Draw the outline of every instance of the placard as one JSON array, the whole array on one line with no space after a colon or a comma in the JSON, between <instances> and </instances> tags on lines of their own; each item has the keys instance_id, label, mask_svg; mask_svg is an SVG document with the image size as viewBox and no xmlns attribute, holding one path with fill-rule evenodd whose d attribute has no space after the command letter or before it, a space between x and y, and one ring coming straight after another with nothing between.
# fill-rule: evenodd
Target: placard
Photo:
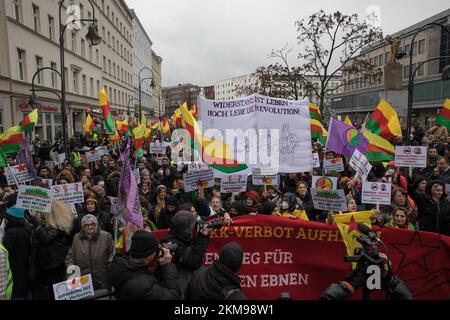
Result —
<instances>
[{"instance_id":1,"label":"placard","mask_svg":"<svg viewBox=\"0 0 450 320\"><path fill-rule=\"evenodd\" d=\"M119 198L110 196L108 197L110 200L111 206L110 213L114 215L116 215L118 212L118 199Z\"/></svg>"},{"instance_id":2,"label":"placard","mask_svg":"<svg viewBox=\"0 0 450 320\"><path fill-rule=\"evenodd\" d=\"M164 142L161 143L157 141L155 142L150 142L149 151L150 154L165 154L166 152L166 143Z\"/></svg>"},{"instance_id":3,"label":"placard","mask_svg":"<svg viewBox=\"0 0 450 320\"><path fill-rule=\"evenodd\" d=\"M43 184L45 184L43 185L49 187L53 185L53 179L41 179Z\"/></svg>"},{"instance_id":4,"label":"placard","mask_svg":"<svg viewBox=\"0 0 450 320\"><path fill-rule=\"evenodd\" d=\"M343 189L333 190L322 190L314 188L311 188L311 195L313 202L314 208L320 210L329 211L333 211L337 212L339 211L346 212L348 211L345 193Z\"/></svg>"},{"instance_id":5,"label":"placard","mask_svg":"<svg viewBox=\"0 0 450 320\"><path fill-rule=\"evenodd\" d=\"M89 274L76 278L67 280L53 285L55 300L80 300L89 297L96 295L95 294L91 274Z\"/></svg>"},{"instance_id":6,"label":"placard","mask_svg":"<svg viewBox=\"0 0 450 320\"><path fill-rule=\"evenodd\" d=\"M363 182L362 187L362 203L369 204L391 205L391 183L367 182Z\"/></svg>"},{"instance_id":7,"label":"placard","mask_svg":"<svg viewBox=\"0 0 450 320\"><path fill-rule=\"evenodd\" d=\"M202 162L189 162L188 165L188 172L192 171L205 170L209 168L210 167L206 164Z\"/></svg>"},{"instance_id":8,"label":"placard","mask_svg":"<svg viewBox=\"0 0 450 320\"><path fill-rule=\"evenodd\" d=\"M137 169L133 170L134 176L135 174L136 184L140 184L141 183L141 179L140 172L139 168L135 168Z\"/></svg>"},{"instance_id":9,"label":"placard","mask_svg":"<svg viewBox=\"0 0 450 320\"><path fill-rule=\"evenodd\" d=\"M372 167L372 166L368 160L359 150L355 149L355 150L350 160L349 165L360 175L361 179L361 181L366 181L369 173Z\"/></svg>"},{"instance_id":10,"label":"placard","mask_svg":"<svg viewBox=\"0 0 450 320\"><path fill-rule=\"evenodd\" d=\"M42 212L50 213L52 208L52 191L49 189L33 186L24 185L20 185L19 188L16 206L20 208Z\"/></svg>"},{"instance_id":11,"label":"placard","mask_svg":"<svg viewBox=\"0 0 450 320\"><path fill-rule=\"evenodd\" d=\"M69 204L84 203L84 194L82 182L77 182L79 183L65 184L51 186L50 190L51 189L53 193L53 199L59 201Z\"/></svg>"},{"instance_id":12,"label":"placard","mask_svg":"<svg viewBox=\"0 0 450 320\"><path fill-rule=\"evenodd\" d=\"M320 161L319 154L317 153L312 153L312 158L313 168L317 168L320 167Z\"/></svg>"},{"instance_id":13,"label":"placard","mask_svg":"<svg viewBox=\"0 0 450 320\"><path fill-rule=\"evenodd\" d=\"M338 182L337 177L319 176L313 176L312 179L312 188L314 188L324 190L336 190L337 188Z\"/></svg>"},{"instance_id":14,"label":"placard","mask_svg":"<svg viewBox=\"0 0 450 320\"><path fill-rule=\"evenodd\" d=\"M101 159L101 157L97 150L93 149L95 150L89 151L88 151L85 153L87 161L88 162L93 162L97 161Z\"/></svg>"},{"instance_id":15,"label":"placard","mask_svg":"<svg viewBox=\"0 0 450 320\"><path fill-rule=\"evenodd\" d=\"M223 179L222 177L220 180L220 187L221 193L222 193L245 192L247 189L247 180L248 176L246 175L231 175Z\"/></svg>"},{"instance_id":16,"label":"placard","mask_svg":"<svg viewBox=\"0 0 450 320\"><path fill-rule=\"evenodd\" d=\"M58 154L57 152L53 152L51 155L51 157L56 166L57 165L64 163L64 162L66 158L66 154L64 153L62 153Z\"/></svg>"},{"instance_id":17,"label":"placard","mask_svg":"<svg viewBox=\"0 0 450 320\"><path fill-rule=\"evenodd\" d=\"M273 168L254 168L252 171L252 181L253 185L271 185L278 186L278 178L277 169Z\"/></svg>"},{"instance_id":18,"label":"placard","mask_svg":"<svg viewBox=\"0 0 450 320\"><path fill-rule=\"evenodd\" d=\"M427 146L395 146L395 163L396 167L427 168Z\"/></svg>"},{"instance_id":19,"label":"placard","mask_svg":"<svg viewBox=\"0 0 450 320\"><path fill-rule=\"evenodd\" d=\"M330 173L338 173L344 171L344 165L342 157L338 157L330 160L324 159L323 162L323 166L324 172L325 174Z\"/></svg>"},{"instance_id":20,"label":"placard","mask_svg":"<svg viewBox=\"0 0 450 320\"><path fill-rule=\"evenodd\" d=\"M109 152L107 147L105 146L100 146L96 148L96 150L101 158L103 156L105 155L109 155Z\"/></svg>"},{"instance_id":21,"label":"placard","mask_svg":"<svg viewBox=\"0 0 450 320\"><path fill-rule=\"evenodd\" d=\"M7 180L8 185L13 185L17 183L16 178L19 183L24 183L30 181L34 180L33 179L29 174L29 172L26 165L25 164L21 164L19 165L7 167L5 168L5 172Z\"/></svg>"},{"instance_id":22,"label":"placard","mask_svg":"<svg viewBox=\"0 0 450 320\"><path fill-rule=\"evenodd\" d=\"M207 188L213 187L214 185L214 171L209 168L205 170L192 171L187 173L183 175L185 183L185 192L189 192L195 190L196 190L200 187Z\"/></svg>"}]
</instances>

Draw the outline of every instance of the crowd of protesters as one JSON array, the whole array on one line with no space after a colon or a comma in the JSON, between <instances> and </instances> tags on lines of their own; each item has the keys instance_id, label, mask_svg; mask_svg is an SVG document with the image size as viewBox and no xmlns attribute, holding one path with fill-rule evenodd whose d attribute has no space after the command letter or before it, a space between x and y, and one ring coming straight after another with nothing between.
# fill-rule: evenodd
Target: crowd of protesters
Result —
<instances>
[{"instance_id":1,"label":"crowd of protesters","mask_svg":"<svg viewBox=\"0 0 450 320\"><path fill-rule=\"evenodd\" d=\"M120 149L101 137L86 142L84 135L70 139L70 158L56 166L50 164L52 152L65 152L61 139L52 145L47 142L41 144L38 138L33 142L33 159L38 178L31 184L43 187L48 178L56 184L83 182L85 202L72 207L55 200L49 215L16 208L17 186L7 184L4 172L0 172L0 272L0 298L25 299L54 299L53 284L67 280L67 267L74 265L79 267L82 275L91 273L95 290L113 288L118 299L244 299L237 274L242 263L243 253L238 243L230 243L222 248L219 259L209 268L201 268L211 230L200 222L211 217L222 217L225 225L232 225L234 217L242 215L274 215L333 224L333 216L338 212L327 212L315 209L310 193L312 175L324 175L321 168L315 168L314 172L281 174L279 186L253 186L249 177L246 193L220 194L218 187L185 192L183 176L188 167L178 168L172 159L170 147L165 156L156 161L155 156L147 154L131 162L139 169L140 181L138 188L145 230L138 230L121 225L116 229L114 216L111 212L111 197L117 197L122 164L119 159ZM417 126L413 138L420 140L416 145L428 145L428 166L423 169L414 169L411 176L407 170L396 168L395 163L374 163L367 181L392 182L392 201L390 206L381 206L372 217L372 223L384 227L434 232L450 236L450 203L447 199L446 185L450 183L450 146L445 128L433 128L426 134ZM343 172L326 175L338 177L339 188L345 190L349 212L375 209L374 205L363 204L361 200L361 183L344 157L345 167ZM83 159L84 153L100 145L107 145L109 152L100 161L87 163ZM331 159L340 156L330 152L325 152L320 144L313 142L313 149L323 158ZM169 228L167 236L160 243L150 231ZM17 165L14 155L8 158L8 165ZM8 269L4 260L7 251Z\"/></svg>"}]
</instances>

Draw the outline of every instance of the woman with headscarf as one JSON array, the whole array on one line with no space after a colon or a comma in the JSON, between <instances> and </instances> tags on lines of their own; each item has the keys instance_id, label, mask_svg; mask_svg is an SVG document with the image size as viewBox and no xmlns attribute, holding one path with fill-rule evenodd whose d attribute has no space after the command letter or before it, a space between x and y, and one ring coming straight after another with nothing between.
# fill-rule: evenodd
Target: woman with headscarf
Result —
<instances>
[{"instance_id":1,"label":"woman with headscarf","mask_svg":"<svg viewBox=\"0 0 450 320\"><path fill-rule=\"evenodd\" d=\"M108 212L102 211L100 206L97 200L93 197L86 198L85 204L84 211L82 215L78 217L78 223L81 227L81 221L84 216L88 214L94 215L97 219L99 228L104 231L111 233L113 232L113 225L110 213Z\"/></svg>"},{"instance_id":2,"label":"woman with headscarf","mask_svg":"<svg viewBox=\"0 0 450 320\"><path fill-rule=\"evenodd\" d=\"M162 209L166 207L167 190L166 186L162 185L159 185L156 189L156 194L154 198L154 201L150 204L152 205L152 209L151 220L156 224Z\"/></svg>"},{"instance_id":3,"label":"woman with headscarf","mask_svg":"<svg viewBox=\"0 0 450 320\"><path fill-rule=\"evenodd\" d=\"M294 193L287 192L289 193L284 194L279 204L280 209L281 210L277 211L276 215L286 217L294 218L308 221L308 217L305 210L304 209L300 209L297 207L297 203L296 198Z\"/></svg>"},{"instance_id":4,"label":"woman with headscarf","mask_svg":"<svg viewBox=\"0 0 450 320\"><path fill-rule=\"evenodd\" d=\"M177 199L173 196L168 196L166 199L165 203L165 207L161 211L156 225L158 229L166 229L170 228L172 218L174 217L178 210L178 204Z\"/></svg>"},{"instance_id":5,"label":"woman with headscarf","mask_svg":"<svg viewBox=\"0 0 450 320\"><path fill-rule=\"evenodd\" d=\"M386 227L398 228L403 229L412 230L416 230L413 224L409 221L407 211L405 208L400 207L396 207L393 211L393 217L391 221L385 224Z\"/></svg>"},{"instance_id":6,"label":"woman with headscarf","mask_svg":"<svg viewBox=\"0 0 450 320\"><path fill-rule=\"evenodd\" d=\"M413 200L409 199L408 195L404 190L404 189L396 187L393 187L391 195L391 205L394 207L403 207L408 217L408 221L409 221L414 224L416 223L417 219L417 209Z\"/></svg>"},{"instance_id":7,"label":"woman with headscarf","mask_svg":"<svg viewBox=\"0 0 450 320\"><path fill-rule=\"evenodd\" d=\"M262 208L262 204L261 204L259 195L257 191L252 190L252 191L247 192L244 196L244 210L245 210L244 214L254 214L261 213Z\"/></svg>"},{"instance_id":8,"label":"woman with headscarf","mask_svg":"<svg viewBox=\"0 0 450 320\"><path fill-rule=\"evenodd\" d=\"M108 289L107 274L107 266L112 262L114 249L112 237L110 233L104 231L99 228L97 218L93 215L89 214L84 216L81 222L82 230L74 236L72 245L66 256L65 263L66 267L73 265L79 266L82 275L91 274L94 287L94 290L104 289Z\"/></svg>"}]
</instances>

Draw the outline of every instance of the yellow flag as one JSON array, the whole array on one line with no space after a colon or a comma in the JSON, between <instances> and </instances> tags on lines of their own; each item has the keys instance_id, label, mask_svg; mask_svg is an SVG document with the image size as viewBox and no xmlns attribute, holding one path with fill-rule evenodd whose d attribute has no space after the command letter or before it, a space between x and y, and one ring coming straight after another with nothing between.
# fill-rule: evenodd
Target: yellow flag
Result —
<instances>
[{"instance_id":1,"label":"yellow flag","mask_svg":"<svg viewBox=\"0 0 450 320\"><path fill-rule=\"evenodd\" d=\"M344 121L347 125L353 126L353 125L349 117L347 115Z\"/></svg>"}]
</instances>

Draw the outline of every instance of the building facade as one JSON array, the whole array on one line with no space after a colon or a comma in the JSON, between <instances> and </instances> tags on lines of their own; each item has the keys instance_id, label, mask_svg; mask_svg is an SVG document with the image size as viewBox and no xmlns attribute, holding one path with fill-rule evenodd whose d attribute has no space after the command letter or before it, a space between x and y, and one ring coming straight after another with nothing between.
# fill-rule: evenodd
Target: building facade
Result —
<instances>
[{"instance_id":1,"label":"building facade","mask_svg":"<svg viewBox=\"0 0 450 320\"><path fill-rule=\"evenodd\" d=\"M386 65L392 61L391 52L391 46L388 41L383 40L363 48L358 58L367 62L374 67L376 77L366 74L360 75L343 73L343 92L332 96L332 108L337 114L350 116L353 121L362 122L367 114L373 110L382 98L386 99L397 111L401 122L406 123L407 113L407 90L409 75L409 69L411 42L414 35L422 26L431 22L438 22L450 28L450 9L449 9L400 31L390 37L401 40L400 48L407 54L404 58L396 61L402 65L402 90L385 90L384 75ZM413 117L423 124L428 124L430 119L435 119L445 97L450 97L450 83L441 81L441 73L444 67L450 63L450 59L437 60L421 64L422 63L440 56L450 56L450 40L447 33L437 26L424 29L418 34L413 43L413 60L412 69L417 71L415 75L415 84L413 108Z\"/></svg>"},{"instance_id":2,"label":"building facade","mask_svg":"<svg viewBox=\"0 0 450 320\"><path fill-rule=\"evenodd\" d=\"M165 100L162 94L162 73L161 75L162 69L162 58L159 56L152 50L152 67L154 82L155 86L152 93L152 104L154 113L157 117L161 117L165 112Z\"/></svg>"},{"instance_id":3,"label":"building facade","mask_svg":"<svg viewBox=\"0 0 450 320\"><path fill-rule=\"evenodd\" d=\"M202 87L202 90L203 96L207 99L211 100L215 100L216 99L215 92L215 86L205 86L207 87Z\"/></svg>"},{"instance_id":4,"label":"building facade","mask_svg":"<svg viewBox=\"0 0 450 320\"><path fill-rule=\"evenodd\" d=\"M126 100L133 96L132 17L124 0L93 0L99 33L102 38L101 44L97 46L90 45L85 37L89 23L80 23L78 28L67 28L64 35L65 45L65 63L66 107L68 131L69 136L82 131L82 125L85 121L86 111L90 110L94 116L101 117L101 111L98 105L98 91L105 86L113 113L126 111ZM54 0L27 1L21 0L5 0L0 2L0 36L3 41L0 52L0 131L18 123L32 109L28 104L33 76L38 69L49 66L60 72L59 27L59 2ZM40 114L36 132L44 140L54 141L62 132L62 115L59 97L49 92L37 92L39 103L38 109ZM57 73L50 70L43 70L36 75L34 82L37 90L52 90L59 94L61 89L61 80ZM76 5L79 9L80 18L88 19L93 17L92 7L87 0L73 0L64 2L62 20L64 24L68 17L66 10L72 5Z\"/></svg>"},{"instance_id":5,"label":"building facade","mask_svg":"<svg viewBox=\"0 0 450 320\"><path fill-rule=\"evenodd\" d=\"M179 84L176 86L164 87L162 91L162 95L165 100L165 113L170 117L174 112L183 102L187 102L189 107L193 106L194 102L196 104L198 97L200 93L200 87L192 84Z\"/></svg>"}]
</instances>

